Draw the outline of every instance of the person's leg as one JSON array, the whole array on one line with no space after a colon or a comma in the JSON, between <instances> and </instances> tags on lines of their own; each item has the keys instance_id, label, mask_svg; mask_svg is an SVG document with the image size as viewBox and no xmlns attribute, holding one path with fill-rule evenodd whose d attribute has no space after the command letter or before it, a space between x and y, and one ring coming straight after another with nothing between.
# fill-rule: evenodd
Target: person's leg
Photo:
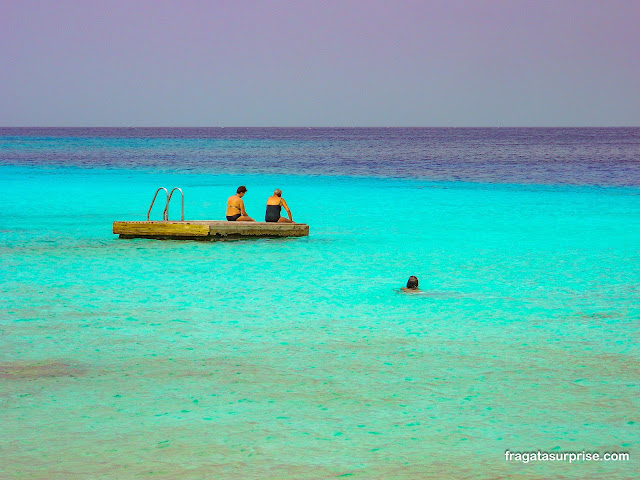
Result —
<instances>
[{"instance_id":1,"label":"person's leg","mask_svg":"<svg viewBox=\"0 0 640 480\"><path fill-rule=\"evenodd\" d=\"M278 221L280 223L294 223L291 220L285 217L280 217Z\"/></svg>"},{"instance_id":2,"label":"person's leg","mask_svg":"<svg viewBox=\"0 0 640 480\"><path fill-rule=\"evenodd\" d=\"M243 221L254 222L255 220L248 216L241 216L236 220L239 221Z\"/></svg>"}]
</instances>

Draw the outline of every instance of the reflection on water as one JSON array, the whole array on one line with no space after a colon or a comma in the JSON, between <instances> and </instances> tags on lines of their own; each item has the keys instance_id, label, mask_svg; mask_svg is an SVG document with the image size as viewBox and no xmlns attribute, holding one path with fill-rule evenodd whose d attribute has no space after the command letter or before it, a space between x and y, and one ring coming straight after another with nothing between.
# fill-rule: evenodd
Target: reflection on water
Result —
<instances>
[{"instance_id":1,"label":"reflection on water","mask_svg":"<svg viewBox=\"0 0 640 480\"><path fill-rule=\"evenodd\" d=\"M418 289L414 290L410 289L401 289L394 289L397 293L404 294L416 297L423 298L446 299L450 299L469 298L469 296L456 292Z\"/></svg>"}]
</instances>

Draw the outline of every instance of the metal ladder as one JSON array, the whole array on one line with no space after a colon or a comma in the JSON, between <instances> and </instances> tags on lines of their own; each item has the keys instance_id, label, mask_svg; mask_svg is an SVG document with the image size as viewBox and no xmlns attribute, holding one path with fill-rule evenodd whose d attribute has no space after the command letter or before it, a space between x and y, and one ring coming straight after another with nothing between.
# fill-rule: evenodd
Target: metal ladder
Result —
<instances>
[{"instance_id":1,"label":"metal ladder","mask_svg":"<svg viewBox=\"0 0 640 480\"><path fill-rule=\"evenodd\" d=\"M156 190L153 199L147 213L147 221L150 221L150 214L158 194L162 190L164 190L166 197L166 201L162 216L162 221L169 221L168 215L169 207L170 202L174 192L177 190L181 193L181 220L179 221L184 221L184 194L181 188L176 187L172 189L170 194L167 189L163 187L161 187Z\"/></svg>"}]
</instances>

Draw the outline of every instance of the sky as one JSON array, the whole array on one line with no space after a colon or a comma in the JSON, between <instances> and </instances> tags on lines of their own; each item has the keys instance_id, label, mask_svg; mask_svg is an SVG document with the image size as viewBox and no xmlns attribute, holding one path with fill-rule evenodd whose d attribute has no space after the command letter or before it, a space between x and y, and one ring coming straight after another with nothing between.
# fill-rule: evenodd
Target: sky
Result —
<instances>
[{"instance_id":1,"label":"sky","mask_svg":"<svg viewBox=\"0 0 640 480\"><path fill-rule=\"evenodd\" d=\"M0 0L0 126L456 126L640 126L640 1L540 0L411 1L341 0L256 1L246 0L173 1L155 0Z\"/></svg>"}]
</instances>

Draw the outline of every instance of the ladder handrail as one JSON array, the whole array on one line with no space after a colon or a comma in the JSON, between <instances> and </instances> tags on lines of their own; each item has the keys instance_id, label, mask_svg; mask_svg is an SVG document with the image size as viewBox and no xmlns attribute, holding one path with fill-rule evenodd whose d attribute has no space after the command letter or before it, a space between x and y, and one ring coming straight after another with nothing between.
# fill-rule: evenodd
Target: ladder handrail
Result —
<instances>
[{"instance_id":1,"label":"ladder handrail","mask_svg":"<svg viewBox=\"0 0 640 480\"><path fill-rule=\"evenodd\" d=\"M175 187L171 190L171 191L167 198L165 209L163 213L163 218L168 221L168 211L170 202L173 194L175 190L179 191L181 195L181 221L184 221L184 194L181 188Z\"/></svg>"},{"instance_id":2,"label":"ladder handrail","mask_svg":"<svg viewBox=\"0 0 640 480\"><path fill-rule=\"evenodd\" d=\"M158 194L160 190L164 190L167 198L167 204L168 206L169 197L169 193L167 189L163 187L161 187L157 189L155 193L147 214L147 221L149 221L150 214L154 203ZM164 222L165 218L165 214L163 211L163 217L162 219ZM166 211L166 206L165 208L165 213Z\"/></svg>"}]
</instances>

